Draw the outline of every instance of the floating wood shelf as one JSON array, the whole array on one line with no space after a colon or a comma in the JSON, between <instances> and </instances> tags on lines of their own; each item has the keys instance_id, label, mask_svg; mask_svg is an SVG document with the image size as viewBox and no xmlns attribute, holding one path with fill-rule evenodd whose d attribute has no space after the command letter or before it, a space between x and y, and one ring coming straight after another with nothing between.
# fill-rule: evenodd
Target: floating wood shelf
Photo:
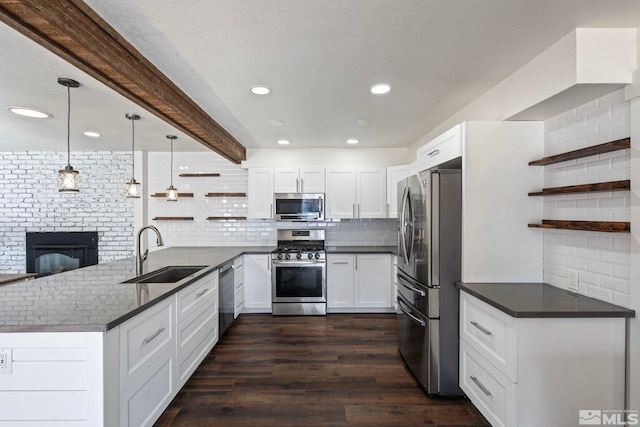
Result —
<instances>
[{"instance_id":1,"label":"floating wood shelf","mask_svg":"<svg viewBox=\"0 0 640 427\"><path fill-rule=\"evenodd\" d=\"M542 191L528 193L529 196L539 196L556 195L576 193L598 192L619 191L623 191L630 190L630 180L623 180L619 181L615 181L599 183L595 183L576 185L547 188L543 188Z\"/></svg>"},{"instance_id":2,"label":"floating wood shelf","mask_svg":"<svg viewBox=\"0 0 640 427\"><path fill-rule=\"evenodd\" d=\"M542 220L542 224L528 224L528 227L533 228L556 229L579 230L585 231L608 232L630 232L630 222L587 221L554 220Z\"/></svg>"},{"instance_id":3,"label":"floating wood shelf","mask_svg":"<svg viewBox=\"0 0 640 427\"><path fill-rule=\"evenodd\" d=\"M246 220L246 217L239 217L221 216L212 216L205 218L208 220Z\"/></svg>"},{"instance_id":4,"label":"floating wood shelf","mask_svg":"<svg viewBox=\"0 0 640 427\"><path fill-rule=\"evenodd\" d=\"M181 177L218 177L221 175L218 173L182 173L178 175Z\"/></svg>"},{"instance_id":5,"label":"floating wood shelf","mask_svg":"<svg viewBox=\"0 0 640 427\"><path fill-rule=\"evenodd\" d=\"M205 194L205 197L247 197L247 193L210 193L212 192Z\"/></svg>"},{"instance_id":6,"label":"floating wood shelf","mask_svg":"<svg viewBox=\"0 0 640 427\"><path fill-rule=\"evenodd\" d=\"M537 160L529 162L528 164L534 166L542 166L590 156L596 155L619 150L630 148L630 137L622 139L593 146L556 155L550 156Z\"/></svg>"},{"instance_id":7,"label":"floating wood shelf","mask_svg":"<svg viewBox=\"0 0 640 427\"><path fill-rule=\"evenodd\" d=\"M194 193L178 193L178 197L180 198L185 197L194 197ZM167 197L167 193L153 193L155 194L151 194L151 197Z\"/></svg>"},{"instance_id":8,"label":"floating wood shelf","mask_svg":"<svg viewBox=\"0 0 640 427\"><path fill-rule=\"evenodd\" d=\"M161 221L189 221L194 219L194 217L156 217L152 219L154 220Z\"/></svg>"}]
</instances>

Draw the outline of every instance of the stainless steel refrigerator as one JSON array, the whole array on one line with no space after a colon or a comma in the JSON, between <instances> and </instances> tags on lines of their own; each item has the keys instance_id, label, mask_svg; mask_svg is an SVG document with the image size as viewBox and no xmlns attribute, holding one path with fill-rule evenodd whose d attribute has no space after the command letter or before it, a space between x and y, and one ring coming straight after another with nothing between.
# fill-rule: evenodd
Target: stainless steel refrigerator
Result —
<instances>
[{"instance_id":1,"label":"stainless steel refrigerator","mask_svg":"<svg viewBox=\"0 0 640 427\"><path fill-rule=\"evenodd\" d=\"M458 396L463 394L458 385L458 334L459 292L455 284L461 277L461 169L440 169L434 168L409 177L398 183L398 210L399 214L397 274L398 289L397 304L397 326L399 350L407 365L417 380L429 395Z\"/></svg>"}]
</instances>

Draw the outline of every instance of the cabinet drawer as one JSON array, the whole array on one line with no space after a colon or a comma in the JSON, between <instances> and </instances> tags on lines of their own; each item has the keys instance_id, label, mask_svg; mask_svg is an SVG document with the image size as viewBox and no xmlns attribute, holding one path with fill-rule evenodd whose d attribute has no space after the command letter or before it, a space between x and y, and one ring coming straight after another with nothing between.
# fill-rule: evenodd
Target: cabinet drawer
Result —
<instances>
[{"instance_id":1,"label":"cabinet drawer","mask_svg":"<svg viewBox=\"0 0 640 427\"><path fill-rule=\"evenodd\" d=\"M177 319L178 323L204 305L208 304L207 298L218 293L218 271L216 270L198 280L177 293Z\"/></svg>"},{"instance_id":2,"label":"cabinet drawer","mask_svg":"<svg viewBox=\"0 0 640 427\"><path fill-rule=\"evenodd\" d=\"M479 410L493 426L513 426L515 418L515 384L498 371L466 343L461 340L460 347L460 387Z\"/></svg>"},{"instance_id":3,"label":"cabinet drawer","mask_svg":"<svg viewBox=\"0 0 640 427\"><path fill-rule=\"evenodd\" d=\"M216 301L212 300L209 305L204 306L197 312L188 317L178 324L176 333L177 337L177 348L178 360L185 354L188 353L195 347L213 330L217 330L218 326L218 311Z\"/></svg>"},{"instance_id":4,"label":"cabinet drawer","mask_svg":"<svg viewBox=\"0 0 640 427\"><path fill-rule=\"evenodd\" d=\"M517 371L516 360L517 354L516 319L494 308L465 292L460 292L460 337L477 351L492 365L512 381L517 383Z\"/></svg>"},{"instance_id":5,"label":"cabinet drawer","mask_svg":"<svg viewBox=\"0 0 640 427\"><path fill-rule=\"evenodd\" d=\"M218 340L218 332L217 326L212 329L206 328L208 332L196 346L181 356L178 360L177 366L178 376L178 383L176 389L180 389L188 380L203 360L204 360Z\"/></svg>"},{"instance_id":6,"label":"cabinet drawer","mask_svg":"<svg viewBox=\"0 0 640 427\"><path fill-rule=\"evenodd\" d=\"M150 366L159 359L161 355L174 346L175 334L173 312L174 308L174 297L170 297L120 325L120 392L124 391L132 383Z\"/></svg>"},{"instance_id":7,"label":"cabinet drawer","mask_svg":"<svg viewBox=\"0 0 640 427\"><path fill-rule=\"evenodd\" d=\"M175 364L172 350L163 354L148 370L120 395L120 427L132 427L151 426L160 416L173 397L174 384L173 383Z\"/></svg>"}]
</instances>

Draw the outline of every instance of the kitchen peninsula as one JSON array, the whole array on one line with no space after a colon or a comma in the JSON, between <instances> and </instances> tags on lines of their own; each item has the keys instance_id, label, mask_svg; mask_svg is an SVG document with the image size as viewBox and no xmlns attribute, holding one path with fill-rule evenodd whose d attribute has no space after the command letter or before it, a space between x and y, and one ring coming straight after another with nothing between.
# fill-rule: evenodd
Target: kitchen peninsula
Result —
<instances>
[{"instance_id":1,"label":"kitchen peninsula","mask_svg":"<svg viewBox=\"0 0 640 427\"><path fill-rule=\"evenodd\" d=\"M141 425L158 417L218 339L218 316L217 267L246 253L269 253L272 247L185 247L160 250L152 253L148 260L150 271L166 266L195 265L207 267L176 283L121 283L136 276L134 257L0 287L0 352L6 356L0 384L0 426L15 425L16 421L32 421L29 425L66 426L96 426Z\"/></svg>"}]
</instances>

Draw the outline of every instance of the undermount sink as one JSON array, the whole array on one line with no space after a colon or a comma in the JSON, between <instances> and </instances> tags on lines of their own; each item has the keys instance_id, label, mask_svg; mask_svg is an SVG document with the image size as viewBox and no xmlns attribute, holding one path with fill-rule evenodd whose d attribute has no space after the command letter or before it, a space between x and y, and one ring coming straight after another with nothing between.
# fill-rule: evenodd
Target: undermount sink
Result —
<instances>
[{"instance_id":1,"label":"undermount sink","mask_svg":"<svg viewBox=\"0 0 640 427\"><path fill-rule=\"evenodd\" d=\"M207 267L208 266L167 266L134 278L127 280L121 283L175 283L189 276L190 276Z\"/></svg>"}]
</instances>

